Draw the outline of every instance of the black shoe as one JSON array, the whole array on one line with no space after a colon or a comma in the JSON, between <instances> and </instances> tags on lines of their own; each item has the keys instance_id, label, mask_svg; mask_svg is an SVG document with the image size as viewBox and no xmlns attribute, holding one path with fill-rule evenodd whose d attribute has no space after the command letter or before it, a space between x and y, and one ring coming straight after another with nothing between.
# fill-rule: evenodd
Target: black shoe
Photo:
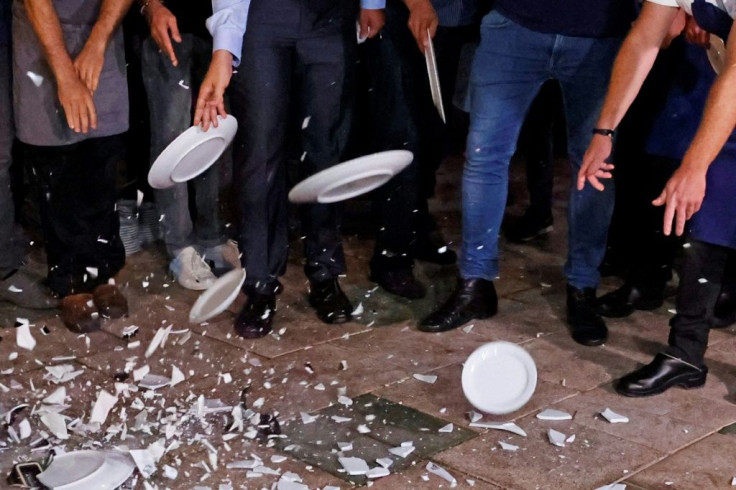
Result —
<instances>
[{"instance_id":1,"label":"black shoe","mask_svg":"<svg viewBox=\"0 0 736 490\"><path fill-rule=\"evenodd\" d=\"M347 297L341 289L337 279L330 279L318 282L310 282L309 304L316 310L317 315L324 323L331 324L338 324L350 321L353 308Z\"/></svg>"},{"instance_id":2,"label":"black shoe","mask_svg":"<svg viewBox=\"0 0 736 490\"><path fill-rule=\"evenodd\" d=\"M417 329L427 332L441 332L457 328L473 319L483 319L488 318L496 314L498 306L497 296L493 282L479 278L466 280L459 278L456 288L446 302L438 309L420 322Z\"/></svg>"},{"instance_id":3,"label":"black shoe","mask_svg":"<svg viewBox=\"0 0 736 490\"><path fill-rule=\"evenodd\" d=\"M261 294L254 292L248 292L245 306L237 317L234 325L236 333L240 336L246 338L257 338L264 337L272 331L272 322L276 311L274 294Z\"/></svg>"},{"instance_id":4,"label":"black shoe","mask_svg":"<svg viewBox=\"0 0 736 490\"><path fill-rule=\"evenodd\" d=\"M658 287L647 288L635 286L629 283L626 283L618 289L597 299L597 310L600 315L611 318L620 318L628 316L636 310L653 310L659 308L663 303L663 297L664 287Z\"/></svg>"},{"instance_id":5,"label":"black shoe","mask_svg":"<svg viewBox=\"0 0 736 490\"><path fill-rule=\"evenodd\" d=\"M441 235L437 232L433 232L426 236L418 237L415 255L416 259L427 262L434 263L440 265L451 265L456 263L457 259L457 254L448 247Z\"/></svg>"},{"instance_id":6,"label":"black shoe","mask_svg":"<svg viewBox=\"0 0 736 490\"><path fill-rule=\"evenodd\" d=\"M677 386L687 389L702 387L705 383L708 370L705 366L700 368L664 353L656 355L651 363L625 376L616 382L615 389L621 395L632 397L641 397L655 395L663 392L672 387Z\"/></svg>"},{"instance_id":7,"label":"black shoe","mask_svg":"<svg viewBox=\"0 0 736 490\"><path fill-rule=\"evenodd\" d=\"M601 316L596 312L596 305L595 288L589 288L579 289L569 285L567 287L567 320L572 330L572 338L577 342L583 345L590 346L596 346L601 345L607 341L608 334L606 325Z\"/></svg>"},{"instance_id":8,"label":"black shoe","mask_svg":"<svg viewBox=\"0 0 736 490\"><path fill-rule=\"evenodd\" d=\"M714 307L712 325L713 328L726 328L736 323L736 292L722 290Z\"/></svg>"},{"instance_id":9,"label":"black shoe","mask_svg":"<svg viewBox=\"0 0 736 490\"><path fill-rule=\"evenodd\" d=\"M544 236L553 230L553 219L551 215L544 219L539 219L526 214L505 228L505 235L508 241L518 243L522 243L530 241L536 238Z\"/></svg>"},{"instance_id":10,"label":"black shoe","mask_svg":"<svg viewBox=\"0 0 736 490\"><path fill-rule=\"evenodd\" d=\"M388 292L404 298L413 299L418 299L423 298L426 294L426 289L424 285L416 279L411 268L399 268L392 270L379 269L371 271L370 280L376 283Z\"/></svg>"}]
</instances>

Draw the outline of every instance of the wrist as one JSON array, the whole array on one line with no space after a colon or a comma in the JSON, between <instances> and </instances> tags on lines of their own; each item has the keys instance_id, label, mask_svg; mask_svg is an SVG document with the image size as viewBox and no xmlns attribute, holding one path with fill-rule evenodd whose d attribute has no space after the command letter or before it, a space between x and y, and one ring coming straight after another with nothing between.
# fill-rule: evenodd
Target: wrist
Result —
<instances>
[{"instance_id":1,"label":"wrist","mask_svg":"<svg viewBox=\"0 0 736 490\"><path fill-rule=\"evenodd\" d=\"M606 127L596 127L592 129L592 134L595 135L599 135L611 138L613 138L613 137L615 133L615 129L613 129Z\"/></svg>"}]
</instances>

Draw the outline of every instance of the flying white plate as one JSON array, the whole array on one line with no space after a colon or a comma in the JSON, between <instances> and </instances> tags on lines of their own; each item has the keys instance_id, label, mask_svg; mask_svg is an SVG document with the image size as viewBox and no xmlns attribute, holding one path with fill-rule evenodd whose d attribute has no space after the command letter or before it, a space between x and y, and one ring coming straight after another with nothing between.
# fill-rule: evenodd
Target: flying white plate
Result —
<instances>
[{"instance_id":1,"label":"flying white plate","mask_svg":"<svg viewBox=\"0 0 736 490\"><path fill-rule=\"evenodd\" d=\"M405 150L392 150L365 156L336 165L311 176L293 187L289 194L289 200L296 203L331 203L346 200L371 191L381 186L409 165L413 159L413 153Z\"/></svg>"},{"instance_id":2,"label":"flying white plate","mask_svg":"<svg viewBox=\"0 0 736 490\"><path fill-rule=\"evenodd\" d=\"M428 44L424 54L428 72L431 94L433 102L443 122L446 122L445 112L442 99L440 83L436 58L433 43L429 29L427 29Z\"/></svg>"},{"instance_id":3,"label":"flying white plate","mask_svg":"<svg viewBox=\"0 0 736 490\"><path fill-rule=\"evenodd\" d=\"M726 54L726 47L724 42L720 37L710 34L709 41L709 48L705 51L707 51L708 58L716 74L719 74L725 66Z\"/></svg>"},{"instance_id":4,"label":"flying white plate","mask_svg":"<svg viewBox=\"0 0 736 490\"><path fill-rule=\"evenodd\" d=\"M209 319L217 315L227 309L235 300L246 278L246 270L239 268L231 271L218 278L216 282L200 295L190 310L189 321L193 323L200 323Z\"/></svg>"},{"instance_id":5,"label":"flying white plate","mask_svg":"<svg viewBox=\"0 0 736 490\"><path fill-rule=\"evenodd\" d=\"M467 399L477 409L490 414L502 415L518 410L526 404L534 393L537 381L537 370L533 359L524 349L515 344L507 342L492 342L483 345L474 351L465 362L462 374L462 388Z\"/></svg>"},{"instance_id":6,"label":"flying white plate","mask_svg":"<svg viewBox=\"0 0 736 490\"><path fill-rule=\"evenodd\" d=\"M38 475L39 481L52 490L81 490L93 488L99 490L112 490L123 484L130 476L135 468L133 462L125 455L109 451L97 451L83 450L63 454L54 458L52 462L46 470Z\"/></svg>"},{"instance_id":7,"label":"flying white plate","mask_svg":"<svg viewBox=\"0 0 736 490\"><path fill-rule=\"evenodd\" d=\"M198 176L214 164L234 138L238 126L237 121L233 116L229 115L225 118L218 117L218 127L212 127L206 132L202 130L201 126L193 126L186 130L167 146L154 162L148 174L148 180L151 187L158 189L167 188L177 183L185 182Z\"/></svg>"}]
</instances>

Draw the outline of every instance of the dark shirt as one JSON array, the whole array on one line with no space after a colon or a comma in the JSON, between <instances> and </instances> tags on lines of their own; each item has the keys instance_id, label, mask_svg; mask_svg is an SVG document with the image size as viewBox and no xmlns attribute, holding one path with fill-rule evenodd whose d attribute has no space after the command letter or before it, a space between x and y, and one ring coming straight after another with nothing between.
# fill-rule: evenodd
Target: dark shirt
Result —
<instances>
[{"instance_id":1,"label":"dark shirt","mask_svg":"<svg viewBox=\"0 0 736 490\"><path fill-rule=\"evenodd\" d=\"M432 0L432 4L439 18L439 25L448 27L463 26L473 23L477 8L477 0Z\"/></svg>"},{"instance_id":2,"label":"dark shirt","mask_svg":"<svg viewBox=\"0 0 736 490\"><path fill-rule=\"evenodd\" d=\"M499 12L513 21L529 29L540 32L558 34L569 36L599 38L606 37L621 36L626 33L635 17L635 0L496 0L495 7Z\"/></svg>"},{"instance_id":3,"label":"dark shirt","mask_svg":"<svg viewBox=\"0 0 736 490\"><path fill-rule=\"evenodd\" d=\"M164 5L176 16L178 27L180 32L193 34L203 38L209 39L211 37L206 28L205 22L212 14L212 5L211 0L167 0Z\"/></svg>"}]
</instances>

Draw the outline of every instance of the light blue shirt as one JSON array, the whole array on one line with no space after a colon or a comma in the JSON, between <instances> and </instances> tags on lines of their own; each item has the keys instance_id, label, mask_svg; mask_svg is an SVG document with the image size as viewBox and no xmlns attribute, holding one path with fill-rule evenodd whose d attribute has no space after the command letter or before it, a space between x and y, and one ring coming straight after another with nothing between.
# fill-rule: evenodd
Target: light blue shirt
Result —
<instances>
[{"instance_id":1,"label":"light blue shirt","mask_svg":"<svg viewBox=\"0 0 736 490\"><path fill-rule=\"evenodd\" d=\"M227 50L234 56L233 66L239 66L242 49L243 37L245 33L251 0L212 0L213 14L205 23L213 38L213 52L217 50ZM361 9L385 9L385 0L361 0Z\"/></svg>"}]
</instances>

